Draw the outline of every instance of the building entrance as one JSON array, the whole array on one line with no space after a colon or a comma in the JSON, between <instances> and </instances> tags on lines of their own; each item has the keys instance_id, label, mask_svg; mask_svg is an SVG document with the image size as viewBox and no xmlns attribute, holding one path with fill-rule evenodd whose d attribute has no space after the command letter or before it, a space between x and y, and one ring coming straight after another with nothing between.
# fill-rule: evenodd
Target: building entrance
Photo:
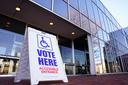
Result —
<instances>
[{"instance_id":1,"label":"building entrance","mask_svg":"<svg viewBox=\"0 0 128 85\"><path fill-rule=\"evenodd\" d=\"M90 72L90 65L89 58L88 45L86 36L82 36L84 37L80 37L73 40L68 39L60 37L59 40L60 49L62 56L63 61L65 65L65 69L67 74L71 75L84 74L89 74Z\"/></svg>"},{"instance_id":2,"label":"building entrance","mask_svg":"<svg viewBox=\"0 0 128 85\"><path fill-rule=\"evenodd\" d=\"M86 36L81 37L77 38L74 40L74 50L75 64L75 68L76 74L89 74L90 73L89 68L90 70L89 66L90 68L89 58L88 45Z\"/></svg>"}]
</instances>

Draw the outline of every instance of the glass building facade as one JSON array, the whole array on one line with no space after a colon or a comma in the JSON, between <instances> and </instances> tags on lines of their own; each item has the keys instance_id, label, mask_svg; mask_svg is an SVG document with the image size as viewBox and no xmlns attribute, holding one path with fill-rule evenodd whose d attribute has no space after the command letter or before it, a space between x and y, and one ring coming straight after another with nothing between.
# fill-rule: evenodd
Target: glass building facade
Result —
<instances>
[{"instance_id":1,"label":"glass building facade","mask_svg":"<svg viewBox=\"0 0 128 85\"><path fill-rule=\"evenodd\" d=\"M83 31L87 34L82 36L72 39L65 37L64 38L62 33L62 35L60 35L50 32L51 34L57 35L59 47L60 47L60 50L65 67L65 70L68 75L90 74L110 73L127 72L128 72L127 56L128 54L128 37L126 32L122 30L120 25L111 14L100 1L101 0L30 0L26 3L31 3L35 8L36 10L36 6L40 7L40 9L44 9L50 13L55 15L60 18L64 20L68 23L75 26L76 27L83 30ZM18 66L18 60L20 59L21 51L23 44L23 39L25 31L25 27L26 29L28 25L33 27L33 23L27 23L19 19L20 21L14 20L17 19L18 18L12 17L8 19L10 19L18 26L14 26L10 28L10 23L6 23L6 25L0 24L0 74L10 74L15 73ZM2 17L1 21L4 20L3 17L7 19L6 14L1 14L0 16ZM20 31L15 31L14 33L13 29L18 29L19 27L24 30ZM22 2L22 6L23 5L27 2ZM34 25L34 28L39 28L40 30L40 27L35 27ZM49 31L46 30L46 32L49 32ZM36 22L39 23L41 22Z\"/></svg>"}]
</instances>

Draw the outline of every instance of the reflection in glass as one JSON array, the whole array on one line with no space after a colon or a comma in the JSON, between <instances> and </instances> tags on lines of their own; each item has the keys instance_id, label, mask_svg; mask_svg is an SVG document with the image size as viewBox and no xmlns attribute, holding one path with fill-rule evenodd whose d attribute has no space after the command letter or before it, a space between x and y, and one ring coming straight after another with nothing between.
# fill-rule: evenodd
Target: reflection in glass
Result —
<instances>
[{"instance_id":1,"label":"reflection in glass","mask_svg":"<svg viewBox=\"0 0 128 85\"><path fill-rule=\"evenodd\" d=\"M7 55L14 56L18 56L18 58L21 54L21 51L23 39L23 35L18 34L8 31L0 29L0 41L1 39L0 44L1 52L0 50L1 55Z\"/></svg>"},{"instance_id":2,"label":"reflection in glass","mask_svg":"<svg viewBox=\"0 0 128 85\"><path fill-rule=\"evenodd\" d=\"M1 56L0 61L0 74L13 74L11 75L15 74L16 70L17 70L19 58L15 58L17 57L20 57L21 56L21 52L23 39L23 35L22 35L12 32L6 30L0 29L0 41L1 39L0 44L0 58Z\"/></svg>"},{"instance_id":3,"label":"reflection in glass","mask_svg":"<svg viewBox=\"0 0 128 85\"><path fill-rule=\"evenodd\" d=\"M73 62L72 58L73 59L72 57L72 53L71 40L66 38L62 37L59 36L59 42L58 40L59 45L62 58L63 62L65 66L65 70L67 74L73 74L73 65L74 67Z\"/></svg>"},{"instance_id":4,"label":"reflection in glass","mask_svg":"<svg viewBox=\"0 0 128 85\"><path fill-rule=\"evenodd\" d=\"M120 57L122 64L121 65L123 66L122 69L124 72L128 72L128 61L127 63L128 59L128 57L127 59L128 54L127 54L120 56Z\"/></svg>"},{"instance_id":5,"label":"reflection in glass","mask_svg":"<svg viewBox=\"0 0 128 85\"><path fill-rule=\"evenodd\" d=\"M105 14L103 14L104 22L104 30L107 31L107 26L108 26L107 22L107 18Z\"/></svg>"},{"instance_id":6,"label":"reflection in glass","mask_svg":"<svg viewBox=\"0 0 128 85\"><path fill-rule=\"evenodd\" d=\"M105 73L106 71L105 63L104 56L104 42L100 40L98 40L98 38L94 36L92 36L93 52L94 57L96 66L96 72L99 73Z\"/></svg>"},{"instance_id":7,"label":"reflection in glass","mask_svg":"<svg viewBox=\"0 0 128 85\"><path fill-rule=\"evenodd\" d=\"M101 60L103 73L106 73L105 61L105 57L104 59L105 55L104 53L105 49L105 42L104 42L101 40L99 40L100 49L101 55Z\"/></svg>"},{"instance_id":8,"label":"reflection in glass","mask_svg":"<svg viewBox=\"0 0 128 85\"><path fill-rule=\"evenodd\" d=\"M97 26L98 38L100 38L101 40L105 39L103 37L103 30Z\"/></svg>"},{"instance_id":9,"label":"reflection in glass","mask_svg":"<svg viewBox=\"0 0 128 85\"><path fill-rule=\"evenodd\" d=\"M95 17L95 21L97 25L101 26L101 24L98 11L98 7L93 3L93 8Z\"/></svg>"},{"instance_id":10,"label":"reflection in glass","mask_svg":"<svg viewBox=\"0 0 128 85\"><path fill-rule=\"evenodd\" d=\"M105 43L106 42L110 41L109 40L108 38L109 38L108 34L104 31L103 30L103 35Z\"/></svg>"},{"instance_id":11,"label":"reflection in glass","mask_svg":"<svg viewBox=\"0 0 128 85\"><path fill-rule=\"evenodd\" d=\"M91 0L86 0L88 13L90 19L95 22L94 14L93 11L92 4Z\"/></svg>"},{"instance_id":12,"label":"reflection in glass","mask_svg":"<svg viewBox=\"0 0 128 85\"><path fill-rule=\"evenodd\" d=\"M15 58L18 57L22 56L21 55L21 52L23 39L23 35L22 35L12 32L6 30L0 29L0 41L1 39L0 44L0 58L1 56L0 61L0 74L15 74L15 73L17 69L18 63L19 58ZM7 58L10 57L12 58Z\"/></svg>"},{"instance_id":13,"label":"reflection in glass","mask_svg":"<svg viewBox=\"0 0 128 85\"><path fill-rule=\"evenodd\" d=\"M83 15L88 16L87 14L86 1L84 0L78 0L79 2L79 7L80 11Z\"/></svg>"},{"instance_id":14,"label":"reflection in glass","mask_svg":"<svg viewBox=\"0 0 128 85\"><path fill-rule=\"evenodd\" d=\"M3 75L8 74L15 74L16 71L18 66L18 59L13 58L15 59L11 58L13 59L2 59L1 57L0 62L0 74L5 74ZM6 57L6 56L5 55L5 57Z\"/></svg>"},{"instance_id":15,"label":"reflection in glass","mask_svg":"<svg viewBox=\"0 0 128 85\"><path fill-rule=\"evenodd\" d=\"M84 39L87 37L80 37L74 40L74 49L75 47L74 52L75 60L75 64L76 68L75 66L76 72L76 74L89 74L89 65L90 65L88 61L89 61L89 60L88 56L89 58L88 51L88 47L85 45L87 45L87 41Z\"/></svg>"},{"instance_id":16,"label":"reflection in glass","mask_svg":"<svg viewBox=\"0 0 128 85\"><path fill-rule=\"evenodd\" d=\"M62 0L64 1L68 3L68 0Z\"/></svg>"},{"instance_id":17,"label":"reflection in glass","mask_svg":"<svg viewBox=\"0 0 128 85\"><path fill-rule=\"evenodd\" d=\"M72 49L68 47L62 46L60 44L60 50L63 62L65 64L65 68L66 74L73 74L73 68L72 55Z\"/></svg>"},{"instance_id":18,"label":"reflection in glass","mask_svg":"<svg viewBox=\"0 0 128 85\"><path fill-rule=\"evenodd\" d=\"M74 7L74 8L78 10L78 1L76 0L69 0L69 4Z\"/></svg>"},{"instance_id":19,"label":"reflection in glass","mask_svg":"<svg viewBox=\"0 0 128 85\"><path fill-rule=\"evenodd\" d=\"M99 8L98 10L100 18L101 25L103 30L105 30L105 25L104 20L103 13Z\"/></svg>"},{"instance_id":20,"label":"reflection in glass","mask_svg":"<svg viewBox=\"0 0 128 85\"><path fill-rule=\"evenodd\" d=\"M107 28L106 26L106 32L109 33L110 31L111 25L110 27L110 22L108 18L106 18L107 26L106 24Z\"/></svg>"},{"instance_id":21,"label":"reflection in glass","mask_svg":"<svg viewBox=\"0 0 128 85\"><path fill-rule=\"evenodd\" d=\"M93 50L95 61L96 64L101 64L101 57L99 45L98 39L95 37L93 37L92 40L93 46Z\"/></svg>"},{"instance_id":22,"label":"reflection in glass","mask_svg":"<svg viewBox=\"0 0 128 85\"><path fill-rule=\"evenodd\" d=\"M78 11L71 7L70 8L70 21L71 21L75 24L79 26L80 26L80 15Z\"/></svg>"},{"instance_id":23,"label":"reflection in glass","mask_svg":"<svg viewBox=\"0 0 128 85\"><path fill-rule=\"evenodd\" d=\"M62 57L64 63L68 63L72 64L72 49L68 47L62 46L60 46L60 49Z\"/></svg>"},{"instance_id":24,"label":"reflection in glass","mask_svg":"<svg viewBox=\"0 0 128 85\"><path fill-rule=\"evenodd\" d=\"M62 0L54 0L54 12L55 12L60 15L66 18L68 18L68 7L67 3L66 3Z\"/></svg>"},{"instance_id":25,"label":"reflection in glass","mask_svg":"<svg viewBox=\"0 0 128 85\"><path fill-rule=\"evenodd\" d=\"M40 5L45 7L51 10L52 8L52 0L31 0L33 1Z\"/></svg>"},{"instance_id":26,"label":"reflection in glass","mask_svg":"<svg viewBox=\"0 0 128 85\"><path fill-rule=\"evenodd\" d=\"M89 22L87 18L83 15L81 13L81 27L85 30L89 32L90 32L89 26Z\"/></svg>"},{"instance_id":27,"label":"reflection in glass","mask_svg":"<svg viewBox=\"0 0 128 85\"><path fill-rule=\"evenodd\" d=\"M97 2L98 7L104 12L105 10L104 11L105 8L101 1L100 0L96 0Z\"/></svg>"},{"instance_id":28,"label":"reflection in glass","mask_svg":"<svg viewBox=\"0 0 128 85\"><path fill-rule=\"evenodd\" d=\"M89 21L90 25L90 29L92 34L96 36L97 36L97 30L96 26L93 22Z\"/></svg>"},{"instance_id":29,"label":"reflection in glass","mask_svg":"<svg viewBox=\"0 0 128 85\"><path fill-rule=\"evenodd\" d=\"M87 57L85 51L76 50L75 48L75 60L76 70L76 74L87 74L86 70L87 70L86 64L87 66L86 61L87 61L86 58Z\"/></svg>"},{"instance_id":30,"label":"reflection in glass","mask_svg":"<svg viewBox=\"0 0 128 85\"><path fill-rule=\"evenodd\" d=\"M92 0L93 2L93 3L97 4L96 1L98 0Z\"/></svg>"},{"instance_id":31,"label":"reflection in glass","mask_svg":"<svg viewBox=\"0 0 128 85\"><path fill-rule=\"evenodd\" d=\"M73 66L75 65L65 64L65 68L66 74L71 75L73 74Z\"/></svg>"}]
</instances>

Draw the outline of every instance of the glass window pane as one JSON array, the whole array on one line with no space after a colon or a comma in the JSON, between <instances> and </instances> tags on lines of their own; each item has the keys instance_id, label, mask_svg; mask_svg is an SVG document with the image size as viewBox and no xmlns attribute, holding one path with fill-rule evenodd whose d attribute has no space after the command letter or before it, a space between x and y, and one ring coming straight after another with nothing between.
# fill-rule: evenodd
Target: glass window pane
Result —
<instances>
[{"instance_id":1,"label":"glass window pane","mask_svg":"<svg viewBox=\"0 0 128 85\"><path fill-rule=\"evenodd\" d=\"M85 0L79 0L79 8L81 13L87 16L87 11L86 4Z\"/></svg>"},{"instance_id":2,"label":"glass window pane","mask_svg":"<svg viewBox=\"0 0 128 85\"><path fill-rule=\"evenodd\" d=\"M99 73L105 73L106 71L104 57L104 43L100 44L99 43L98 38L97 38L93 36L92 37L93 51L94 58L95 60L96 68L96 72ZM102 46L102 47L101 48L101 46Z\"/></svg>"},{"instance_id":3,"label":"glass window pane","mask_svg":"<svg viewBox=\"0 0 128 85\"><path fill-rule=\"evenodd\" d=\"M98 38L101 38L99 39L103 40L103 33L102 32L103 30L97 26Z\"/></svg>"},{"instance_id":4,"label":"glass window pane","mask_svg":"<svg viewBox=\"0 0 128 85\"><path fill-rule=\"evenodd\" d=\"M99 45L98 40L97 38L93 36L92 38L93 48L93 52L95 60L95 63L98 64L100 63L101 65L101 57Z\"/></svg>"},{"instance_id":5,"label":"glass window pane","mask_svg":"<svg viewBox=\"0 0 128 85\"><path fill-rule=\"evenodd\" d=\"M98 8L100 19L101 25L103 30L105 30L105 25L104 21L103 12L99 9Z\"/></svg>"},{"instance_id":6,"label":"glass window pane","mask_svg":"<svg viewBox=\"0 0 128 85\"><path fill-rule=\"evenodd\" d=\"M112 31L113 28L111 20L110 22L109 20L110 24L110 34L113 30Z\"/></svg>"},{"instance_id":7,"label":"glass window pane","mask_svg":"<svg viewBox=\"0 0 128 85\"><path fill-rule=\"evenodd\" d=\"M31 0L34 2L40 5L41 6L43 6L51 10L52 8L52 0Z\"/></svg>"},{"instance_id":8,"label":"glass window pane","mask_svg":"<svg viewBox=\"0 0 128 85\"><path fill-rule=\"evenodd\" d=\"M64 1L68 3L68 0L62 0Z\"/></svg>"},{"instance_id":9,"label":"glass window pane","mask_svg":"<svg viewBox=\"0 0 128 85\"><path fill-rule=\"evenodd\" d=\"M94 15L93 11L92 4L91 0L86 0L88 13L89 17L92 21L95 21Z\"/></svg>"},{"instance_id":10,"label":"glass window pane","mask_svg":"<svg viewBox=\"0 0 128 85\"><path fill-rule=\"evenodd\" d=\"M62 57L64 63L72 64L72 49L68 47L60 45L60 49Z\"/></svg>"},{"instance_id":11,"label":"glass window pane","mask_svg":"<svg viewBox=\"0 0 128 85\"><path fill-rule=\"evenodd\" d=\"M55 12L60 15L66 18L68 18L68 7L67 3L66 3L62 0L54 0L54 12Z\"/></svg>"},{"instance_id":12,"label":"glass window pane","mask_svg":"<svg viewBox=\"0 0 128 85\"><path fill-rule=\"evenodd\" d=\"M106 19L107 25L106 30L108 34L110 31L110 22L108 18L106 18L107 20Z\"/></svg>"},{"instance_id":13,"label":"glass window pane","mask_svg":"<svg viewBox=\"0 0 128 85\"><path fill-rule=\"evenodd\" d=\"M0 29L0 41L1 39L0 44L0 49L1 47L0 53L3 55L18 56L18 58L21 54L21 51L23 39L23 35L18 34L8 31Z\"/></svg>"},{"instance_id":14,"label":"glass window pane","mask_svg":"<svg viewBox=\"0 0 128 85\"><path fill-rule=\"evenodd\" d=\"M92 0L94 4L95 3L96 5L96 0Z\"/></svg>"},{"instance_id":15,"label":"glass window pane","mask_svg":"<svg viewBox=\"0 0 128 85\"><path fill-rule=\"evenodd\" d=\"M80 13L76 10L74 8L70 7L70 20L75 24L79 26L80 26Z\"/></svg>"},{"instance_id":16,"label":"glass window pane","mask_svg":"<svg viewBox=\"0 0 128 85\"><path fill-rule=\"evenodd\" d=\"M104 31L103 32L104 41L107 42L108 42L108 34Z\"/></svg>"},{"instance_id":17,"label":"glass window pane","mask_svg":"<svg viewBox=\"0 0 128 85\"><path fill-rule=\"evenodd\" d=\"M102 67L104 74L106 72L105 61L105 54L104 56L105 52L105 42L104 42L101 40L99 40L100 49L101 55L101 59Z\"/></svg>"},{"instance_id":18,"label":"glass window pane","mask_svg":"<svg viewBox=\"0 0 128 85\"><path fill-rule=\"evenodd\" d=\"M97 36L97 30L96 25L92 22L90 20L90 25L91 33L96 36Z\"/></svg>"},{"instance_id":19,"label":"glass window pane","mask_svg":"<svg viewBox=\"0 0 128 85\"><path fill-rule=\"evenodd\" d=\"M112 51L113 53L111 45L107 44L105 44L104 50L105 48L104 53L104 54L106 61L107 68L106 66L107 73L109 70L109 72L113 72L113 58L112 53L113 55ZM99 42L102 43L102 41Z\"/></svg>"},{"instance_id":20,"label":"glass window pane","mask_svg":"<svg viewBox=\"0 0 128 85\"><path fill-rule=\"evenodd\" d=\"M85 16L81 14L81 27L85 30L89 32L90 32L89 25L89 21Z\"/></svg>"},{"instance_id":21,"label":"glass window pane","mask_svg":"<svg viewBox=\"0 0 128 85\"><path fill-rule=\"evenodd\" d=\"M78 1L76 0L69 0L69 4L74 7L74 8L78 10Z\"/></svg>"},{"instance_id":22,"label":"glass window pane","mask_svg":"<svg viewBox=\"0 0 128 85\"><path fill-rule=\"evenodd\" d=\"M98 7L104 12L105 10L104 6L100 0L96 0L97 2Z\"/></svg>"},{"instance_id":23,"label":"glass window pane","mask_svg":"<svg viewBox=\"0 0 128 85\"><path fill-rule=\"evenodd\" d=\"M105 26L104 30L107 31L107 25L108 27L107 23L107 19L106 15L103 14L104 22L104 26Z\"/></svg>"},{"instance_id":24,"label":"glass window pane","mask_svg":"<svg viewBox=\"0 0 128 85\"><path fill-rule=\"evenodd\" d=\"M99 15L97 6L93 3L93 8L95 17L96 25L97 23L100 27L101 25Z\"/></svg>"},{"instance_id":25,"label":"glass window pane","mask_svg":"<svg viewBox=\"0 0 128 85\"><path fill-rule=\"evenodd\" d=\"M59 36L59 40L58 41L59 45L62 58L63 61L65 65L65 70L67 74L73 74L73 66L72 53L71 41L69 39L62 37Z\"/></svg>"},{"instance_id":26,"label":"glass window pane","mask_svg":"<svg viewBox=\"0 0 128 85\"><path fill-rule=\"evenodd\" d=\"M88 53L88 49L86 45L87 45L87 41L84 39L87 37L78 37L80 38L76 38L74 41L74 49L75 47L74 51L75 61L76 70L76 74L88 74L89 72L89 64L88 63L89 59L88 56L89 58Z\"/></svg>"},{"instance_id":27,"label":"glass window pane","mask_svg":"<svg viewBox=\"0 0 128 85\"><path fill-rule=\"evenodd\" d=\"M14 75L15 74L18 66L18 61L20 60L16 59L10 58L12 59L8 58L9 59L5 58L0 58L0 71L1 69L0 74L8 75L7 74L11 75L9 74ZM6 57L8 56L3 56ZM9 57L10 57L10 56L9 55Z\"/></svg>"}]
</instances>

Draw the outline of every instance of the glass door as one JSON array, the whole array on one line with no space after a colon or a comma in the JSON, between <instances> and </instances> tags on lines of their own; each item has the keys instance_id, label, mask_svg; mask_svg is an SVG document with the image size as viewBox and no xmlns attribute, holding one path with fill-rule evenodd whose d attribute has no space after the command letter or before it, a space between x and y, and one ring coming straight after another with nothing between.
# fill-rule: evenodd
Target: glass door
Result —
<instances>
[{"instance_id":1,"label":"glass door","mask_svg":"<svg viewBox=\"0 0 128 85\"><path fill-rule=\"evenodd\" d=\"M89 74L89 59L88 48L88 44L86 38L87 37L80 37L74 40L74 50L75 64L75 68L76 74Z\"/></svg>"}]
</instances>

